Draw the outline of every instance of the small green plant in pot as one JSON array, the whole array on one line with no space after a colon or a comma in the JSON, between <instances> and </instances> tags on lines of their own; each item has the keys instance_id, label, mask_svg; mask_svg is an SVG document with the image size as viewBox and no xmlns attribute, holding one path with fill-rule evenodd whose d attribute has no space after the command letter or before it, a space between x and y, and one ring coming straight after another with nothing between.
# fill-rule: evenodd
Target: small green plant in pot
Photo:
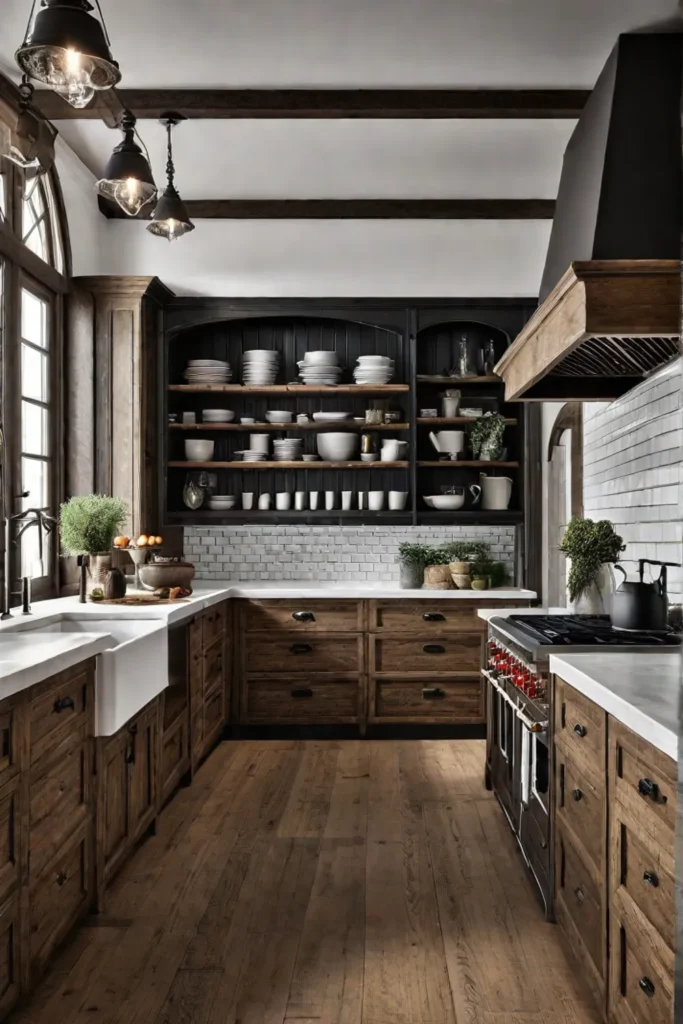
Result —
<instances>
[{"instance_id":1,"label":"small green plant in pot","mask_svg":"<svg viewBox=\"0 0 683 1024\"><path fill-rule=\"evenodd\" d=\"M595 521L574 516L570 521L559 549L571 560L568 578L568 596L576 611L591 614L610 614L610 599L613 583L610 565L616 563L625 546L621 537L616 532L612 523L607 520Z\"/></svg>"},{"instance_id":2,"label":"small green plant in pot","mask_svg":"<svg viewBox=\"0 0 683 1024\"><path fill-rule=\"evenodd\" d=\"M468 429L470 445L474 459L494 461L500 458L505 427L505 419L499 412L487 412L470 424Z\"/></svg>"},{"instance_id":3,"label":"small green plant in pot","mask_svg":"<svg viewBox=\"0 0 683 1024\"><path fill-rule=\"evenodd\" d=\"M400 572L400 586L404 589L420 589L423 585L425 565L431 564L431 559L436 549L427 545L404 542L399 545L399 553L398 557Z\"/></svg>"},{"instance_id":4,"label":"small green plant in pot","mask_svg":"<svg viewBox=\"0 0 683 1024\"><path fill-rule=\"evenodd\" d=\"M68 555L88 555L88 570L87 587L88 593L102 586L104 579L111 568L111 554L114 537L120 532L128 516L128 508L122 499L96 494L72 497L60 507L60 532L62 547Z\"/></svg>"}]
</instances>

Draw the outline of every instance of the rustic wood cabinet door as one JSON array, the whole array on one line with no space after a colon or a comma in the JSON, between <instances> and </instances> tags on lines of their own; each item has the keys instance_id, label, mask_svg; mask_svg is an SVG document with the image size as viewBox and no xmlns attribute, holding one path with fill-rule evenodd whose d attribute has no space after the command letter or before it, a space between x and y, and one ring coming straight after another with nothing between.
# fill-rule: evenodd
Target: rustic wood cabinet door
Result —
<instances>
[{"instance_id":1,"label":"rustic wood cabinet door","mask_svg":"<svg viewBox=\"0 0 683 1024\"><path fill-rule=\"evenodd\" d=\"M19 904L19 896L15 893L0 906L0 1019L4 1019L18 999L20 988L20 967L19 963L20 951Z\"/></svg>"},{"instance_id":2,"label":"rustic wood cabinet door","mask_svg":"<svg viewBox=\"0 0 683 1024\"><path fill-rule=\"evenodd\" d=\"M103 833L104 869L106 875L126 848L129 838L130 812L129 808L128 763L130 756L130 737L126 729L107 743L104 753L100 783L101 828Z\"/></svg>"},{"instance_id":3,"label":"rustic wood cabinet door","mask_svg":"<svg viewBox=\"0 0 683 1024\"><path fill-rule=\"evenodd\" d=\"M156 701L141 713L130 728L129 788L130 834L133 842L145 831L156 816L157 801L158 723L158 710Z\"/></svg>"}]
</instances>

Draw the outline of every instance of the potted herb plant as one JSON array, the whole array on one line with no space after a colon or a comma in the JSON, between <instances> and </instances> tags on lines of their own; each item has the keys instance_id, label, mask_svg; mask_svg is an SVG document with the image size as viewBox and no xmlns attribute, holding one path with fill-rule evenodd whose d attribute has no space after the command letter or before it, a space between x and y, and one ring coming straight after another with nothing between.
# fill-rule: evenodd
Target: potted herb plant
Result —
<instances>
[{"instance_id":1,"label":"potted herb plant","mask_svg":"<svg viewBox=\"0 0 683 1024\"><path fill-rule=\"evenodd\" d=\"M568 582L568 596L574 612L588 614L609 614L611 607L610 598L614 584L611 565L617 562L625 546L621 537L616 532L612 523L607 520L595 521L574 516L570 521L559 549L570 559Z\"/></svg>"},{"instance_id":2,"label":"potted herb plant","mask_svg":"<svg viewBox=\"0 0 683 1024\"><path fill-rule=\"evenodd\" d=\"M430 562L435 548L426 545L404 542L399 545L399 553L398 557L400 574L400 585L402 589L420 589L423 585L425 568Z\"/></svg>"},{"instance_id":3,"label":"potted herb plant","mask_svg":"<svg viewBox=\"0 0 683 1024\"><path fill-rule=\"evenodd\" d=\"M88 571L87 590L90 594L94 588L101 587L112 564L112 549L114 537L119 534L128 516L128 509L123 499L96 494L74 496L60 507L60 533L63 550L70 555L88 555Z\"/></svg>"},{"instance_id":4,"label":"potted herb plant","mask_svg":"<svg viewBox=\"0 0 683 1024\"><path fill-rule=\"evenodd\" d=\"M494 461L500 458L505 427L505 419L499 412L487 412L473 421L468 427L470 445L474 459L489 461Z\"/></svg>"}]
</instances>

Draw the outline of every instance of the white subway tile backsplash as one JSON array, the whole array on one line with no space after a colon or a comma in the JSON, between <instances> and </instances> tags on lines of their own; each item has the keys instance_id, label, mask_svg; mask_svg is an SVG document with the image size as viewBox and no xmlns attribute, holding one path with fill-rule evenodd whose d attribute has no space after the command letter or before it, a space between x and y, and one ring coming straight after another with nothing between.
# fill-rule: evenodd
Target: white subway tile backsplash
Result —
<instances>
[{"instance_id":1,"label":"white subway tile backsplash","mask_svg":"<svg viewBox=\"0 0 683 1024\"><path fill-rule=\"evenodd\" d=\"M495 559L505 563L512 578L515 571L515 527L367 527L234 526L185 528L184 552L196 565L198 579L251 579L272 580L371 581L378 580L398 582L399 572L397 557L399 544L404 541L434 545L459 540L487 542Z\"/></svg>"}]
</instances>

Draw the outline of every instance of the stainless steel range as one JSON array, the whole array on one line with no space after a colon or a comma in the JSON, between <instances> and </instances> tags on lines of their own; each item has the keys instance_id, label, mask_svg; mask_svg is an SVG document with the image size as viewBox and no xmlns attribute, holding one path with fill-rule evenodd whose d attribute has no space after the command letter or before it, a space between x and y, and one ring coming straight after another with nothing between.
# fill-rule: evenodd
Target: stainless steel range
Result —
<instances>
[{"instance_id":1,"label":"stainless steel range","mask_svg":"<svg viewBox=\"0 0 683 1024\"><path fill-rule=\"evenodd\" d=\"M493 789L517 838L527 864L541 895L547 917L552 917L551 794L553 734L553 711L548 668L549 654L590 652L596 649L642 652L676 646L681 642L677 635L628 632L613 628L608 617L536 614L527 613L489 618L487 662L482 671L488 682L486 788Z\"/></svg>"}]
</instances>

